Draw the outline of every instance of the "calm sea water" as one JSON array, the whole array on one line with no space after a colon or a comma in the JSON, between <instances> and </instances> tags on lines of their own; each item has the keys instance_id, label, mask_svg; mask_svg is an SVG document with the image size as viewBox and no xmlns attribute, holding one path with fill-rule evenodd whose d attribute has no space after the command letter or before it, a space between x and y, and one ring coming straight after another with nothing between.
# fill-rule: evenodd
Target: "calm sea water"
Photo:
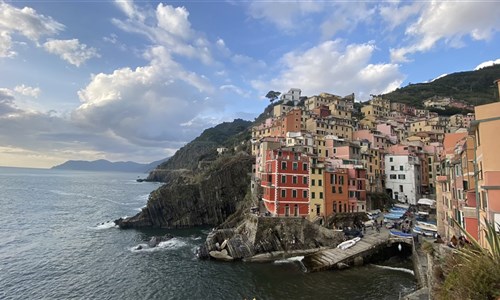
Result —
<instances>
[{"instance_id":1,"label":"calm sea water","mask_svg":"<svg viewBox=\"0 0 500 300\"><path fill-rule=\"evenodd\" d=\"M371 265L340 271L330 271L310 274L302 272L297 262L287 261L276 263L254 264L238 262L230 263L196 260L195 250L204 240L208 229L200 229L157 231L120 230L109 224L99 225L100 223L135 214L146 204L149 193L160 185L156 183L137 183L134 179L145 174L117 173L100 173L8 168L0 168L0 299L254 299L398 299L399 295L411 292L416 286L415 277L403 268L411 268L409 261L387 262L382 266ZM173 234L175 238L154 249L134 250L137 245L142 244L151 236L167 233Z\"/></svg>"}]
</instances>

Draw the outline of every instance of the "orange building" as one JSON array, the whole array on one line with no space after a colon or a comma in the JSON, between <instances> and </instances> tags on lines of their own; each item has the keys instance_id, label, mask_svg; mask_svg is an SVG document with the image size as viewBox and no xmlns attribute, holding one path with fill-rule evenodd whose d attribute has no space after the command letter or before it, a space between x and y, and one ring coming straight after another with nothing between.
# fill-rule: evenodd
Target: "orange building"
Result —
<instances>
[{"instance_id":1,"label":"orange building","mask_svg":"<svg viewBox=\"0 0 500 300\"><path fill-rule=\"evenodd\" d=\"M325 190L325 213L327 217L335 213L347 212L346 208L347 208L349 204L348 189L348 178L347 169L341 168L334 169L330 167L326 167L324 172Z\"/></svg>"}]
</instances>

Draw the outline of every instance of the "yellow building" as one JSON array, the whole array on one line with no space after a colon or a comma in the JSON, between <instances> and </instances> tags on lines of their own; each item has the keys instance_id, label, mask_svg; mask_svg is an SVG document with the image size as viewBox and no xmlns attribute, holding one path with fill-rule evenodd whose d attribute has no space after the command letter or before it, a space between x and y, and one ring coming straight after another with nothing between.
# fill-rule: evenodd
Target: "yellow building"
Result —
<instances>
[{"instance_id":1,"label":"yellow building","mask_svg":"<svg viewBox=\"0 0 500 300\"><path fill-rule=\"evenodd\" d=\"M325 193L324 188L325 184L323 181L324 175L323 177L324 165L323 160L320 160L316 157L310 157L309 182L309 218L311 222L315 221L320 217L324 217L325 215L324 197Z\"/></svg>"},{"instance_id":2,"label":"yellow building","mask_svg":"<svg viewBox=\"0 0 500 300\"><path fill-rule=\"evenodd\" d=\"M334 135L343 138L351 140L352 138L352 133L353 129L352 125L349 125L350 120L345 120L331 117L329 118L323 118L311 117L306 120L305 129L313 134L326 136L327 135Z\"/></svg>"}]
</instances>

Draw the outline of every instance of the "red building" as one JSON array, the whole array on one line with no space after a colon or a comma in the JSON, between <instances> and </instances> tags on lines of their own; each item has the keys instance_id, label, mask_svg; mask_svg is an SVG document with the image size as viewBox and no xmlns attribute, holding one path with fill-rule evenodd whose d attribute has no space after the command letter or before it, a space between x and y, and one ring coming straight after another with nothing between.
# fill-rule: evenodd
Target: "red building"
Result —
<instances>
[{"instance_id":1,"label":"red building","mask_svg":"<svg viewBox=\"0 0 500 300\"><path fill-rule=\"evenodd\" d=\"M276 216L308 216L309 208L308 192L309 188L309 159L305 151L302 151L302 147L290 147L271 150L267 150L265 154L264 170L261 174L262 199L267 210Z\"/></svg>"}]
</instances>

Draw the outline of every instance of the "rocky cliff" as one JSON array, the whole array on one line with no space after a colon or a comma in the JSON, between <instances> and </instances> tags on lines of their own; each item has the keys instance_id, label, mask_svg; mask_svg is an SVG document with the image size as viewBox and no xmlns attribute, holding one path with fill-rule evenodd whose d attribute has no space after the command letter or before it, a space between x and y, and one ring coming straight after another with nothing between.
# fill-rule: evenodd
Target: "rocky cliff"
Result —
<instances>
[{"instance_id":1,"label":"rocky cliff","mask_svg":"<svg viewBox=\"0 0 500 300\"><path fill-rule=\"evenodd\" d=\"M254 259L271 260L306 253L311 251L318 250L323 247L334 247L343 241L344 235L342 232L331 230L314 224L303 218L293 217L262 217L247 213L243 220L237 227L213 230L208 236L204 245L199 249L198 256L201 258L212 258L225 260L242 259Z\"/></svg>"},{"instance_id":2,"label":"rocky cliff","mask_svg":"<svg viewBox=\"0 0 500 300\"><path fill-rule=\"evenodd\" d=\"M143 227L166 228L188 227L205 225L216 226L220 224L233 214L242 203L249 189L251 167L254 162L254 158L248 154L240 153L239 155L223 156L202 171L195 172L186 170L168 173L168 183L151 193L146 207L135 216L125 219L121 219L114 221L122 228L139 228Z\"/></svg>"}]
</instances>

